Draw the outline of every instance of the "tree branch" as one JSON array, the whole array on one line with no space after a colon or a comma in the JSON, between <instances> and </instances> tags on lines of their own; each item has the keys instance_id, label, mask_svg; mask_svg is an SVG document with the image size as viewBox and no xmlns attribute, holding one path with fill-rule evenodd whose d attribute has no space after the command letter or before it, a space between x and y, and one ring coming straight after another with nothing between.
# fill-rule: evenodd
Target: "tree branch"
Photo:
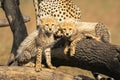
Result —
<instances>
[{"instance_id":1,"label":"tree branch","mask_svg":"<svg viewBox=\"0 0 120 80\"><path fill-rule=\"evenodd\" d=\"M9 23L7 19L0 19L0 27L4 27L9 26ZM25 15L23 15L24 21L25 22L29 22L30 21L30 17Z\"/></svg>"}]
</instances>

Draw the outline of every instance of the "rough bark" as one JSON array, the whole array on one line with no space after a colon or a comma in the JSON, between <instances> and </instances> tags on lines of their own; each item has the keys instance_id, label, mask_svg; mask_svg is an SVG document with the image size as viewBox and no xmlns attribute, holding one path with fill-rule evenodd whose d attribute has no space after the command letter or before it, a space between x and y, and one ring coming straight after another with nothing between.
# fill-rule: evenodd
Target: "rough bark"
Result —
<instances>
[{"instance_id":1,"label":"rough bark","mask_svg":"<svg viewBox=\"0 0 120 80\"><path fill-rule=\"evenodd\" d=\"M4 27L9 26L9 23L7 19L0 19L0 27ZM24 21L25 22L29 22L30 21L30 17L25 15L23 15Z\"/></svg>"},{"instance_id":2,"label":"rough bark","mask_svg":"<svg viewBox=\"0 0 120 80\"><path fill-rule=\"evenodd\" d=\"M113 45L109 43L100 42L90 38L86 39L88 38L84 39L78 42L76 46L76 51L74 56L72 57L67 56L62 53L64 52L60 52L64 50L61 48L53 49L53 53L52 55L56 57L56 58L52 60L54 64L58 66L59 65L66 65L73 66L81 68L92 71L92 72L96 72L104 74L110 77L112 77L116 79L114 80L119 80L120 78L120 47L115 45ZM58 60L59 59L61 60Z\"/></svg>"},{"instance_id":3,"label":"rough bark","mask_svg":"<svg viewBox=\"0 0 120 80\"><path fill-rule=\"evenodd\" d=\"M17 0L3 0L2 5L2 7L4 11L10 25L11 30L13 33L13 43L11 53L12 57L11 55L9 60L10 60L14 59L14 55L15 57L17 53L16 51L18 48L20 44L24 39L27 35L27 31L25 26L23 18L18 5L19 1L18 3L19 0L15 1Z\"/></svg>"},{"instance_id":4,"label":"rough bark","mask_svg":"<svg viewBox=\"0 0 120 80\"><path fill-rule=\"evenodd\" d=\"M120 47L116 46L117 45L113 45L109 43L107 43L99 42L93 39L85 39L81 40L81 41L77 43L76 52L75 56L73 57L77 63L77 67L83 68L89 70L93 72L96 72L101 73L114 78L115 80L119 80L120 78L120 56L119 58L120 54Z\"/></svg>"}]
</instances>

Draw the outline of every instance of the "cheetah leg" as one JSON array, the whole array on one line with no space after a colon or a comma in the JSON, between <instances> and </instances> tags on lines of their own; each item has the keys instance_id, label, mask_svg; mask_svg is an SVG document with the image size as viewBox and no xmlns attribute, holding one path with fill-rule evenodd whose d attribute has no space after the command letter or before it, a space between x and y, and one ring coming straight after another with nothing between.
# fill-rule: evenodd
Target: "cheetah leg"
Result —
<instances>
[{"instance_id":1,"label":"cheetah leg","mask_svg":"<svg viewBox=\"0 0 120 80\"><path fill-rule=\"evenodd\" d=\"M30 67L35 67L35 64L32 62L29 62L23 66Z\"/></svg>"},{"instance_id":2,"label":"cheetah leg","mask_svg":"<svg viewBox=\"0 0 120 80\"><path fill-rule=\"evenodd\" d=\"M78 34L75 39L71 42L70 47L70 56L74 56L75 52L75 48L76 48L77 41L82 40L80 39L84 38L83 34L78 33Z\"/></svg>"},{"instance_id":3,"label":"cheetah leg","mask_svg":"<svg viewBox=\"0 0 120 80\"><path fill-rule=\"evenodd\" d=\"M91 37L96 40L98 41L102 41L101 40L100 36L95 36L91 34L85 34L85 36L87 36Z\"/></svg>"},{"instance_id":4,"label":"cheetah leg","mask_svg":"<svg viewBox=\"0 0 120 80\"><path fill-rule=\"evenodd\" d=\"M75 49L76 45L75 41L73 41L70 46L70 56L74 56L75 52Z\"/></svg>"},{"instance_id":5,"label":"cheetah leg","mask_svg":"<svg viewBox=\"0 0 120 80\"><path fill-rule=\"evenodd\" d=\"M42 70L42 63L41 65L42 61L42 51L40 48L38 48L37 52L38 50L36 58L36 63L35 70L38 72Z\"/></svg>"},{"instance_id":6,"label":"cheetah leg","mask_svg":"<svg viewBox=\"0 0 120 80\"><path fill-rule=\"evenodd\" d=\"M51 50L52 49L49 48L45 49L45 54L46 62L49 68L51 69L55 69L57 68L53 66L51 62Z\"/></svg>"},{"instance_id":7,"label":"cheetah leg","mask_svg":"<svg viewBox=\"0 0 120 80\"><path fill-rule=\"evenodd\" d=\"M64 54L67 54L69 49L69 47L68 42L65 43Z\"/></svg>"},{"instance_id":8,"label":"cheetah leg","mask_svg":"<svg viewBox=\"0 0 120 80\"><path fill-rule=\"evenodd\" d=\"M39 6L38 8L39 4L39 0L33 0L34 7L35 9L36 20L37 30L40 26L40 22L39 11Z\"/></svg>"}]
</instances>

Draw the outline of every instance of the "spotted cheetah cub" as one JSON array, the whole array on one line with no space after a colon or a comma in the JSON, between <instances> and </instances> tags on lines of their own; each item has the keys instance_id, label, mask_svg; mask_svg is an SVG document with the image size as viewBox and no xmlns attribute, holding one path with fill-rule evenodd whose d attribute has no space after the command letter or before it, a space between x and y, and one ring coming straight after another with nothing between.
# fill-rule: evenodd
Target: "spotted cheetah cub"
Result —
<instances>
[{"instance_id":1,"label":"spotted cheetah cub","mask_svg":"<svg viewBox=\"0 0 120 80\"><path fill-rule=\"evenodd\" d=\"M85 35L89 37L91 36L98 40L103 41L101 42L109 43L111 41L110 38L110 33L108 29L109 28L105 26L107 25L103 25L105 24L98 22L100 23L96 23L82 22L77 22L76 27L77 25L77 29L80 30L78 31Z\"/></svg>"},{"instance_id":2,"label":"spotted cheetah cub","mask_svg":"<svg viewBox=\"0 0 120 80\"><path fill-rule=\"evenodd\" d=\"M79 33L76 27L76 25L72 20L68 21L69 20L65 20L61 22L60 21L59 26L60 28L62 33L65 40L65 42L64 53L67 54L70 48L70 56L73 56L75 53L75 41L80 39L84 36L81 35L81 33Z\"/></svg>"},{"instance_id":3,"label":"spotted cheetah cub","mask_svg":"<svg viewBox=\"0 0 120 80\"><path fill-rule=\"evenodd\" d=\"M26 66L33 67L35 66L36 71L40 71L42 68L42 55L45 56L46 62L48 67L52 69L56 69L54 68L56 67L52 66L51 59L51 49L53 45L58 41L56 40L54 40L54 35L56 32L57 30L58 32L58 27L57 25L58 23L56 18L49 16L44 16L46 17L42 17L40 20L40 29L39 29L32 33L27 37L26 38L20 45L17 51L18 53L16 57L15 62L16 62L20 65L24 65Z\"/></svg>"},{"instance_id":4,"label":"spotted cheetah cub","mask_svg":"<svg viewBox=\"0 0 120 80\"><path fill-rule=\"evenodd\" d=\"M42 53L44 53L46 58L46 62L49 68L54 69L56 68L53 66L52 67L51 60L51 49L52 47L57 41L54 40L54 35L56 32L57 30L58 32L58 28L57 23L58 25L57 19L53 17L47 17L49 16L46 17L41 19L41 28L38 34L38 35L35 40L36 42L36 46L38 53L37 51L36 62L36 71L40 71L42 66L41 64L42 60Z\"/></svg>"},{"instance_id":5,"label":"spotted cheetah cub","mask_svg":"<svg viewBox=\"0 0 120 80\"><path fill-rule=\"evenodd\" d=\"M98 26L100 27L96 26L89 28L91 29L88 28L89 26L85 28L86 27L79 26L77 22L74 21L74 19L72 20L73 19L68 19L64 21L59 24L61 30L66 40L64 51L65 54L67 54L70 49L70 56L73 56L75 53L76 42L82 39L83 38L91 37L92 38L96 39L98 41L103 41L104 42L102 39L107 36L108 37L109 37L108 30L105 29L107 28L101 27L101 25ZM106 40L104 41L109 42L109 39L105 39Z\"/></svg>"}]
</instances>

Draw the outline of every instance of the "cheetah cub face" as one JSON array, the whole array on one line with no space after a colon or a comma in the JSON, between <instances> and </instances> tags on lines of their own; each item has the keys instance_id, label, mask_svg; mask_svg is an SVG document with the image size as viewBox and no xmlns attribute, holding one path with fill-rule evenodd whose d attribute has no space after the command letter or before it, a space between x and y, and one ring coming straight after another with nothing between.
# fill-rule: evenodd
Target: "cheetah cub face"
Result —
<instances>
[{"instance_id":1,"label":"cheetah cub face","mask_svg":"<svg viewBox=\"0 0 120 80\"><path fill-rule=\"evenodd\" d=\"M49 16L45 16L47 17L41 18L40 23L41 23L41 27L45 32L50 33L56 33L54 32L58 31L59 26L58 25L58 20L56 18Z\"/></svg>"},{"instance_id":2,"label":"cheetah cub face","mask_svg":"<svg viewBox=\"0 0 120 80\"><path fill-rule=\"evenodd\" d=\"M65 20L67 21L64 21L60 22L59 26L63 34L63 36L67 37L68 38L69 38L75 34L76 32L76 26L75 22L69 21Z\"/></svg>"}]
</instances>

